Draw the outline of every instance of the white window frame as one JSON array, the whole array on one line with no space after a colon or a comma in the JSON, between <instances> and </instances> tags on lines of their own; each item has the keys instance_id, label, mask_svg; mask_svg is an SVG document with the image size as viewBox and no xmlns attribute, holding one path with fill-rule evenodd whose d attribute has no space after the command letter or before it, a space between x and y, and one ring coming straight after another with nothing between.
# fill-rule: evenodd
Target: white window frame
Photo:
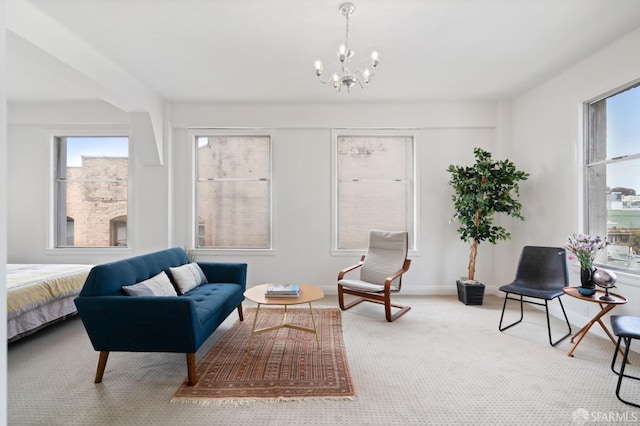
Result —
<instances>
[{"instance_id":1,"label":"white window frame","mask_svg":"<svg viewBox=\"0 0 640 426\"><path fill-rule=\"evenodd\" d=\"M191 170L189 184L189 200L190 212L189 235L189 247L196 255L200 253L204 254L257 255L265 254L270 255L274 253L275 249L274 208L274 174L273 167L274 129L258 128L204 128L202 129L189 129L188 134L188 139L190 146L190 166ZM267 248L254 248L206 247L199 247L200 231L200 225L198 220L197 199L198 168L197 163L197 137L223 137L225 136L260 136L269 138L269 167L270 171L269 182L269 244Z\"/></svg>"},{"instance_id":2,"label":"white window frame","mask_svg":"<svg viewBox=\"0 0 640 426\"><path fill-rule=\"evenodd\" d=\"M67 128L63 127L49 130L47 138L49 145L49 183L47 233L45 255L98 255L131 255L134 251L134 243L137 234L134 226L137 216L137 210L136 201L133 195L133 190L135 183L135 164L133 152L133 137L129 128L117 126L75 126ZM56 219L57 197L56 193L57 153L57 140L65 137L128 137L128 163L127 208L127 246L101 247L56 247L56 234L57 230Z\"/></svg>"},{"instance_id":3,"label":"white window frame","mask_svg":"<svg viewBox=\"0 0 640 426\"><path fill-rule=\"evenodd\" d=\"M590 187L597 182L590 182L590 171L611 165L617 165L640 160L640 149L635 153L620 157L608 158L601 160L592 160L592 152L601 149L606 149L606 139L604 147L600 146L593 147L593 143L597 144L596 137L592 122L591 105L619 94L633 88L640 91L640 79L610 91L602 95L584 102L583 108L584 112L584 141L583 145L584 173L583 179L584 185L584 202L585 233L592 235L608 236L609 231L607 222L608 216L606 194L599 190L593 194ZM633 275L640 275L640 269L631 269L612 263L608 263L608 251L612 249L610 245L596 260L595 265ZM600 181L600 186L607 185L605 170L604 182Z\"/></svg>"},{"instance_id":4,"label":"white window frame","mask_svg":"<svg viewBox=\"0 0 640 426\"><path fill-rule=\"evenodd\" d=\"M338 248L339 235L339 225L338 221L339 215L338 209L339 205L338 180L338 138L341 137L412 137L412 158L411 191L412 197L411 201L412 205L408 214L409 229L407 229L409 236L409 251L415 254L419 253L417 245L419 224L417 219L419 215L418 207L420 203L419 197L417 191L418 173L417 160L417 142L418 138L416 129L332 129L331 133L332 147L331 171L332 179L332 242L331 254L337 256L351 256L355 254L363 254L367 251L366 247L361 249L342 249Z\"/></svg>"}]
</instances>

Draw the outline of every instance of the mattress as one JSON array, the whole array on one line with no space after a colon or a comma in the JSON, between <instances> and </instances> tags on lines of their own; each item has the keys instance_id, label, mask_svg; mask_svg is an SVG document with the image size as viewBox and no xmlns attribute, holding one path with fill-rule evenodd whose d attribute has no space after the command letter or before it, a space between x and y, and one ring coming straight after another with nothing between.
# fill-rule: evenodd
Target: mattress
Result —
<instances>
[{"instance_id":1,"label":"mattress","mask_svg":"<svg viewBox=\"0 0 640 426\"><path fill-rule=\"evenodd\" d=\"M69 264L7 264L7 336L9 342L14 341L77 312L73 300L79 293L93 265Z\"/></svg>"}]
</instances>

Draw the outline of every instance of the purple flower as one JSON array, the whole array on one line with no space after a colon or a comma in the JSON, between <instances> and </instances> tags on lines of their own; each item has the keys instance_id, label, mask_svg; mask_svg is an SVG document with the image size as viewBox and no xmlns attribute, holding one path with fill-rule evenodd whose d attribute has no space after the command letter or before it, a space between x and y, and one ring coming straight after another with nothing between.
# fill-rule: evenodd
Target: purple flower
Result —
<instances>
[{"instance_id":1,"label":"purple flower","mask_svg":"<svg viewBox=\"0 0 640 426\"><path fill-rule=\"evenodd\" d=\"M578 260L582 269L593 268L593 262L601 250L610 244L600 236L592 237L586 234L581 233L579 234L574 234L568 238L568 242L565 246L565 249L571 254L567 257L571 260L578 259Z\"/></svg>"}]
</instances>

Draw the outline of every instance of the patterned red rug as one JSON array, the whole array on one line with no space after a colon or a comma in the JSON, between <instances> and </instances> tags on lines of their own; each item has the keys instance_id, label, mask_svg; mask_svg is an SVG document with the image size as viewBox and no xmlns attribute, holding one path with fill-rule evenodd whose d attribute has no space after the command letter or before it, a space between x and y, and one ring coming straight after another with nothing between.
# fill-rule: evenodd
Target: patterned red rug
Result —
<instances>
[{"instance_id":1,"label":"patterned red rug","mask_svg":"<svg viewBox=\"0 0 640 426\"><path fill-rule=\"evenodd\" d=\"M336 308L319 308L313 310L322 348L317 348L315 334L288 328L283 328L254 335L249 353L247 349L256 308L245 309L244 322L237 321L196 366L197 382L195 386L188 386L185 381L176 392L171 402L203 405L232 403L243 404L258 400L281 401L310 399L356 399L342 334L341 311ZM283 320L284 309L262 306L259 313L256 329L280 324ZM308 308L288 308L287 313L287 323L308 328L314 328Z\"/></svg>"}]
</instances>

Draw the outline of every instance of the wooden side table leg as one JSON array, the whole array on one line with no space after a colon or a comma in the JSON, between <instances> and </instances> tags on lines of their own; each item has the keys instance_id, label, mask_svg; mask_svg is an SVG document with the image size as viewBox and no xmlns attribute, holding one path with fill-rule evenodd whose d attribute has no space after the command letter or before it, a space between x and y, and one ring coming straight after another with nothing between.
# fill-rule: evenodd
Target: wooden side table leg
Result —
<instances>
[{"instance_id":1,"label":"wooden side table leg","mask_svg":"<svg viewBox=\"0 0 640 426\"><path fill-rule=\"evenodd\" d=\"M576 338L581 338L588 330L591 327L592 323L593 322L589 322L582 328L572 336L572 337L570 341L572 344Z\"/></svg>"},{"instance_id":2,"label":"wooden side table leg","mask_svg":"<svg viewBox=\"0 0 640 426\"><path fill-rule=\"evenodd\" d=\"M599 319L597 321L613 343L617 346L617 342L616 340L606 325ZM624 355L624 353L621 347L618 347L618 351L623 355ZM627 358L626 363L629 364L630 363L628 359Z\"/></svg>"},{"instance_id":3,"label":"wooden side table leg","mask_svg":"<svg viewBox=\"0 0 640 426\"><path fill-rule=\"evenodd\" d=\"M605 328L601 321L602 316L603 316L608 312L616 306L611 304L604 306L601 304L599 304L601 309L596 316L585 325L574 337L571 341L578 337L578 339L574 344L570 351L568 352L568 356L572 357L575 350L581 341L587 333L594 323L598 322L604 328ZM605 330L609 335L608 330Z\"/></svg>"},{"instance_id":4,"label":"wooden side table leg","mask_svg":"<svg viewBox=\"0 0 640 426\"><path fill-rule=\"evenodd\" d=\"M587 325L580 330L571 340L571 342L573 342L575 337L578 337L578 339L574 344L568 353L568 356L573 357L573 353L579 344L593 324L595 320L591 320L591 321L587 323Z\"/></svg>"},{"instance_id":5,"label":"wooden side table leg","mask_svg":"<svg viewBox=\"0 0 640 426\"><path fill-rule=\"evenodd\" d=\"M612 334L603 322L599 319L597 321L605 332L612 342L612 343L617 344L617 342L615 338L614 338Z\"/></svg>"}]
</instances>

